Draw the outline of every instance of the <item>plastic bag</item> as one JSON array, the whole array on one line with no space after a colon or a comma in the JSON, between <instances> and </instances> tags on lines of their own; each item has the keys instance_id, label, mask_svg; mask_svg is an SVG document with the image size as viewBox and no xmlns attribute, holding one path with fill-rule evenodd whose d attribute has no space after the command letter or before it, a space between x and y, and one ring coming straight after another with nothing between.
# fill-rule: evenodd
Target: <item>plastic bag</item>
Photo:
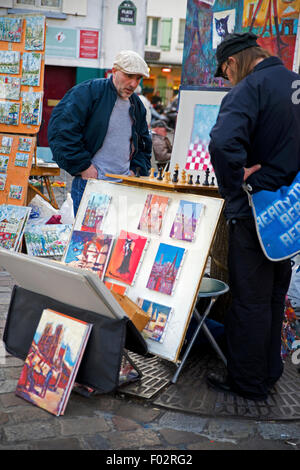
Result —
<instances>
[{"instance_id":1,"label":"plastic bag","mask_svg":"<svg viewBox=\"0 0 300 470\"><path fill-rule=\"evenodd\" d=\"M61 215L61 223L64 224L71 224L71 226L74 222L74 214L73 203L70 192L69 194L68 192L66 200L63 203L61 207L59 212Z\"/></svg>"}]
</instances>

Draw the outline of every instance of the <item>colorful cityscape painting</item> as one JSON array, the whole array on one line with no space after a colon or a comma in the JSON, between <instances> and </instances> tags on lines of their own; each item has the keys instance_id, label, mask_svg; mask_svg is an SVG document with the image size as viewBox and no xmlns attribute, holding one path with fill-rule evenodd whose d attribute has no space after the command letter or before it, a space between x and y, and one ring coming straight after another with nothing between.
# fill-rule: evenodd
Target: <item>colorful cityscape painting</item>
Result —
<instances>
[{"instance_id":1,"label":"colorful cityscape painting","mask_svg":"<svg viewBox=\"0 0 300 470\"><path fill-rule=\"evenodd\" d=\"M25 42L25 50L44 50L45 21L45 17L32 16L26 18Z\"/></svg>"},{"instance_id":2,"label":"colorful cityscape painting","mask_svg":"<svg viewBox=\"0 0 300 470\"><path fill-rule=\"evenodd\" d=\"M1 17L0 20L0 41L17 42L21 42L22 28L22 18L13 18Z\"/></svg>"},{"instance_id":3,"label":"colorful cityscape painting","mask_svg":"<svg viewBox=\"0 0 300 470\"><path fill-rule=\"evenodd\" d=\"M67 248L64 262L72 266L87 269L95 273L102 281L105 271L113 243L113 239L112 235L98 234L91 232L78 231L74 230Z\"/></svg>"},{"instance_id":4,"label":"colorful cityscape painting","mask_svg":"<svg viewBox=\"0 0 300 470\"><path fill-rule=\"evenodd\" d=\"M85 322L54 311L49 309L43 311L31 345L24 364L16 389L16 395L37 406L57 416L64 414L65 408L73 386L76 376L90 333L92 325Z\"/></svg>"},{"instance_id":5,"label":"colorful cityscape painting","mask_svg":"<svg viewBox=\"0 0 300 470\"><path fill-rule=\"evenodd\" d=\"M9 157L4 155L0 155L0 173L5 173L7 172L7 168L9 160Z\"/></svg>"},{"instance_id":6,"label":"colorful cityscape painting","mask_svg":"<svg viewBox=\"0 0 300 470\"><path fill-rule=\"evenodd\" d=\"M146 200L142 214L139 222L138 229L150 233L159 235L161 233L164 216L166 212L168 206L169 198L167 197L150 194L148 194Z\"/></svg>"},{"instance_id":7,"label":"colorful cityscape painting","mask_svg":"<svg viewBox=\"0 0 300 470\"><path fill-rule=\"evenodd\" d=\"M31 225L27 224L24 232L24 236L27 252L28 255L42 257L61 257L63 255L71 234L72 225L68 224L53 224L39 225L41 224Z\"/></svg>"},{"instance_id":8,"label":"colorful cityscape painting","mask_svg":"<svg viewBox=\"0 0 300 470\"><path fill-rule=\"evenodd\" d=\"M11 103L4 101L0 101L0 122L1 124L12 125L18 125L19 119L19 112L20 104L18 103Z\"/></svg>"},{"instance_id":9,"label":"colorful cityscape painting","mask_svg":"<svg viewBox=\"0 0 300 470\"><path fill-rule=\"evenodd\" d=\"M18 185L10 185L9 195L8 197L12 199L22 200L21 199L22 197L23 187Z\"/></svg>"},{"instance_id":10,"label":"colorful cityscape painting","mask_svg":"<svg viewBox=\"0 0 300 470\"><path fill-rule=\"evenodd\" d=\"M147 314L149 318L149 321L142 331L142 335L147 339L162 343L163 342L166 331L167 324L172 311L172 307L170 307L144 299L139 298L137 303Z\"/></svg>"},{"instance_id":11,"label":"colorful cityscape painting","mask_svg":"<svg viewBox=\"0 0 300 470\"><path fill-rule=\"evenodd\" d=\"M17 74L19 73L20 65L20 52L14 51L0 51L0 73L5 74Z\"/></svg>"},{"instance_id":12,"label":"colorful cityscape painting","mask_svg":"<svg viewBox=\"0 0 300 470\"><path fill-rule=\"evenodd\" d=\"M23 233L25 225L28 219L31 209L30 207L18 206L14 205L0 204L0 234L1 232L0 246L8 249L15 250L18 248L19 242ZM4 175L0 175L0 181L2 176L7 177Z\"/></svg>"},{"instance_id":13,"label":"colorful cityscape painting","mask_svg":"<svg viewBox=\"0 0 300 470\"><path fill-rule=\"evenodd\" d=\"M0 191L4 191L7 177L7 174L0 174Z\"/></svg>"},{"instance_id":14,"label":"colorful cityscape painting","mask_svg":"<svg viewBox=\"0 0 300 470\"><path fill-rule=\"evenodd\" d=\"M17 152L15 158L15 166L27 167L28 166L29 154L21 153L22 152Z\"/></svg>"},{"instance_id":15,"label":"colorful cityscape painting","mask_svg":"<svg viewBox=\"0 0 300 470\"><path fill-rule=\"evenodd\" d=\"M132 284L147 242L147 238L133 233L122 230L116 243L108 266L106 272L106 276L110 278L122 281L128 285Z\"/></svg>"},{"instance_id":16,"label":"colorful cityscape painting","mask_svg":"<svg viewBox=\"0 0 300 470\"><path fill-rule=\"evenodd\" d=\"M160 243L150 275L146 287L152 290L154 290L171 296L175 287L175 282L178 276L180 267L185 253L185 249L176 246Z\"/></svg>"},{"instance_id":17,"label":"colorful cityscape painting","mask_svg":"<svg viewBox=\"0 0 300 470\"><path fill-rule=\"evenodd\" d=\"M39 125L41 120L41 102L42 94L39 92L21 92L22 99L21 118L21 123L24 124L35 125Z\"/></svg>"},{"instance_id":18,"label":"colorful cityscape painting","mask_svg":"<svg viewBox=\"0 0 300 470\"><path fill-rule=\"evenodd\" d=\"M18 145L18 149L19 151L30 152L31 145L32 143L32 139L30 138L23 137L19 137Z\"/></svg>"},{"instance_id":19,"label":"colorful cityscape painting","mask_svg":"<svg viewBox=\"0 0 300 470\"><path fill-rule=\"evenodd\" d=\"M0 150L0 153L6 154L10 154L13 141L13 139L12 137L4 136L2 138Z\"/></svg>"},{"instance_id":20,"label":"colorful cityscape painting","mask_svg":"<svg viewBox=\"0 0 300 470\"><path fill-rule=\"evenodd\" d=\"M2 76L0 76L0 99L14 100L18 100L20 96L20 78L16 77Z\"/></svg>"},{"instance_id":21,"label":"colorful cityscape painting","mask_svg":"<svg viewBox=\"0 0 300 470\"><path fill-rule=\"evenodd\" d=\"M22 73L21 84L31 86L39 86L40 84L41 63L41 59L42 55L36 52L24 52L22 56Z\"/></svg>"},{"instance_id":22,"label":"colorful cityscape painting","mask_svg":"<svg viewBox=\"0 0 300 470\"><path fill-rule=\"evenodd\" d=\"M91 193L90 195L85 213L83 217L81 229L83 231L97 232L101 230L101 227L105 217L112 197L105 194Z\"/></svg>"},{"instance_id":23,"label":"colorful cityscape painting","mask_svg":"<svg viewBox=\"0 0 300 470\"><path fill-rule=\"evenodd\" d=\"M179 206L170 232L170 237L174 239L192 242L195 238L195 234L198 222L204 206L202 203L196 203L189 201L184 200L180 200Z\"/></svg>"}]
</instances>

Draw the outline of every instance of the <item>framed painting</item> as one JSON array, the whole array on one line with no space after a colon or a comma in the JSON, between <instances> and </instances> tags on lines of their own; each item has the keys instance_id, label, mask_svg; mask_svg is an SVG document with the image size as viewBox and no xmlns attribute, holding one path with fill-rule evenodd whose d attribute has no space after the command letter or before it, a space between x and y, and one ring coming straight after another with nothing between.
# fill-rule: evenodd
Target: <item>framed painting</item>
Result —
<instances>
[{"instance_id":1,"label":"framed painting","mask_svg":"<svg viewBox=\"0 0 300 470\"><path fill-rule=\"evenodd\" d=\"M99 180L88 180L73 226L73 232L80 229L92 194L106 195L111 197L108 211L102 226L103 233L111 233L116 241L103 279L105 290L118 289L121 293L126 287L126 295L137 304L142 300L142 307L149 315L150 322L143 334L150 352L167 360L177 362L189 322L192 315L202 277L204 273L210 249L224 202L221 198L217 198L188 193L183 193L150 188L143 186L139 187ZM154 199L166 202L163 198L169 199L164 215L160 232L143 230L143 225L138 228L147 201ZM194 209L195 221L189 221L189 211L185 214L188 224L184 224L185 232L173 226L182 205L181 200ZM139 251L133 257L135 249L133 243L140 242Z\"/></svg>"},{"instance_id":2,"label":"framed painting","mask_svg":"<svg viewBox=\"0 0 300 470\"><path fill-rule=\"evenodd\" d=\"M184 170L195 178L200 176L200 184L207 183L216 187L217 182L212 164L211 163L208 149L210 138L209 133L216 122L222 100L227 93L224 89L220 90L195 89L182 89L180 92L180 97L176 129L175 133L170 165L170 171L173 172L177 163L179 165L180 171Z\"/></svg>"}]
</instances>

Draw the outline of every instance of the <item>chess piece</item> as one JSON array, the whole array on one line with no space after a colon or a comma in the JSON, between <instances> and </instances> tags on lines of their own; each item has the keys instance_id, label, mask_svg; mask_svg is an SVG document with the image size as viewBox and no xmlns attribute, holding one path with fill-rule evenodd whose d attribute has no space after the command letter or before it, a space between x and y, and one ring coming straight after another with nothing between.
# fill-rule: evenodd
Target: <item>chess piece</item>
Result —
<instances>
[{"instance_id":1,"label":"chess piece","mask_svg":"<svg viewBox=\"0 0 300 470\"><path fill-rule=\"evenodd\" d=\"M214 183L215 177L212 177L211 180L211 185L213 186L216 184Z\"/></svg>"},{"instance_id":2,"label":"chess piece","mask_svg":"<svg viewBox=\"0 0 300 470\"><path fill-rule=\"evenodd\" d=\"M135 176L139 178L140 176L141 167L137 167L136 169L136 173Z\"/></svg>"},{"instance_id":3,"label":"chess piece","mask_svg":"<svg viewBox=\"0 0 300 470\"><path fill-rule=\"evenodd\" d=\"M162 172L163 174L163 168L161 167L159 167L159 171L158 169L159 173L157 179L158 181L162 181L163 179Z\"/></svg>"},{"instance_id":4,"label":"chess piece","mask_svg":"<svg viewBox=\"0 0 300 470\"><path fill-rule=\"evenodd\" d=\"M205 180L203 184L205 186L209 186L209 179L208 181L210 171L208 167L205 172Z\"/></svg>"},{"instance_id":5,"label":"chess piece","mask_svg":"<svg viewBox=\"0 0 300 470\"><path fill-rule=\"evenodd\" d=\"M191 185L193 185L193 175L189 174L191 175L187 175L189 176L188 180L188 184Z\"/></svg>"},{"instance_id":6,"label":"chess piece","mask_svg":"<svg viewBox=\"0 0 300 470\"><path fill-rule=\"evenodd\" d=\"M149 179L150 177L150 179L154 179L155 168L151 168L150 173Z\"/></svg>"},{"instance_id":7,"label":"chess piece","mask_svg":"<svg viewBox=\"0 0 300 470\"><path fill-rule=\"evenodd\" d=\"M200 175L197 175L197 178L195 183L196 185L200 185Z\"/></svg>"},{"instance_id":8,"label":"chess piece","mask_svg":"<svg viewBox=\"0 0 300 470\"><path fill-rule=\"evenodd\" d=\"M186 174L185 170L182 170L181 175L181 182L182 184L186 184Z\"/></svg>"},{"instance_id":9,"label":"chess piece","mask_svg":"<svg viewBox=\"0 0 300 470\"><path fill-rule=\"evenodd\" d=\"M175 168L172 180L173 183L177 183L178 182L179 166L177 163L175 166Z\"/></svg>"}]
</instances>

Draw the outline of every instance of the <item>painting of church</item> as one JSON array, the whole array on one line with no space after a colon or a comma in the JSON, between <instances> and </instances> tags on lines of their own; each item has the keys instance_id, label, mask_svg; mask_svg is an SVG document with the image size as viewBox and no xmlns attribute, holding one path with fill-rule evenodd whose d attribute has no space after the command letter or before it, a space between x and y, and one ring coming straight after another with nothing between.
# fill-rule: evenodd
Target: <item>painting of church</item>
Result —
<instances>
[{"instance_id":1,"label":"painting of church","mask_svg":"<svg viewBox=\"0 0 300 470\"><path fill-rule=\"evenodd\" d=\"M144 299L138 298L138 305L146 312L149 317L149 321L145 327L142 331L142 335L147 339L148 339L162 343L166 332L166 329L170 315L172 311L172 307L170 307L157 303Z\"/></svg>"},{"instance_id":2,"label":"painting of church","mask_svg":"<svg viewBox=\"0 0 300 470\"><path fill-rule=\"evenodd\" d=\"M108 209L110 203L111 197L105 194L91 193L83 219L81 229L83 231L97 232L101 230L101 227Z\"/></svg>"},{"instance_id":3,"label":"painting of church","mask_svg":"<svg viewBox=\"0 0 300 470\"><path fill-rule=\"evenodd\" d=\"M189 241L193 241L195 237L195 234L200 215L203 208L203 204L191 202L192 201L181 200L170 232L170 237L178 240Z\"/></svg>"},{"instance_id":4,"label":"painting of church","mask_svg":"<svg viewBox=\"0 0 300 470\"><path fill-rule=\"evenodd\" d=\"M168 295L172 295L175 284L183 258L186 249L162 243L159 246L157 253L146 287L152 290L160 292Z\"/></svg>"}]
</instances>

